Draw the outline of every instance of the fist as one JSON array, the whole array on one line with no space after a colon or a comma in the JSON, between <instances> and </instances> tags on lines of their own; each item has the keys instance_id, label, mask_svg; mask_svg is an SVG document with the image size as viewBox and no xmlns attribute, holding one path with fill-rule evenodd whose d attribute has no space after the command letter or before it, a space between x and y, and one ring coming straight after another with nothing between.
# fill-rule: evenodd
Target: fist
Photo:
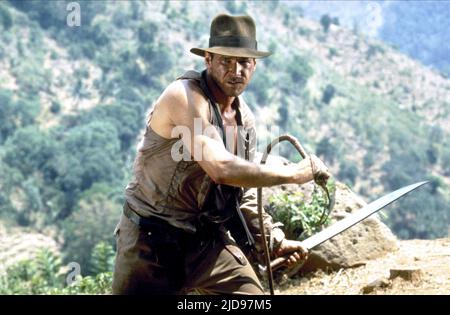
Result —
<instances>
[{"instance_id":1,"label":"fist","mask_svg":"<svg viewBox=\"0 0 450 315\"><path fill-rule=\"evenodd\" d=\"M284 256L290 254L288 257L286 262L288 267L291 268L295 266L300 263L304 262L308 257L308 250L302 246L302 243L298 241L284 239L280 245L275 253L278 256Z\"/></svg>"},{"instance_id":2,"label":"fist","mask_svg":"<svg viewBox=\"0 0 450 315\"><path fill-rule=\"evenodd\" d=\"M325 165L318 157L314 155L310 155L309 157L311 165L311 169L314 180L317 184L322 185L326 185L327 182L331 175L328 170L328 169Z\"/></svg>"}]
</instances>

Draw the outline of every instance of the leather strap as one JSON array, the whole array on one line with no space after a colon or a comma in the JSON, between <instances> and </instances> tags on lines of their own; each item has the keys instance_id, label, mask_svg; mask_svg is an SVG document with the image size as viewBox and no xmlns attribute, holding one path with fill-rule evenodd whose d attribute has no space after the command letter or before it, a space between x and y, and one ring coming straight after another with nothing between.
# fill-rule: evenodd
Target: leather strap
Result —
<instances>
[{"instance_id":1,"label":"leather strap","mask_svg":"<svg viewBox=\"0 0 450 315\"><path fill-rule=\"evenodd\" d=\"M149 218L143 217L141 216L131 209L127 202L125 202L123 208L123 214L131 221L140 227L144 228L148 228L155 227L160 228L162 224L163 225L169 226L174 228L175 229L177 228L170 225L170 224L163 220L155 217Z\"/></svg>"},{"instance_id":2,"label":"leather strap","mask_svg":"<svg viewBox=\"0 0 450 315\"><path fill-rule=\"evenodd\" d=\"M214 110L215 115L220 128L222 132L222 138L226 148L226 136L221 115L217 107L216 103L217 103L214 97L210 91L207 85L206 80L206 69L201 74L200 83L200 87L207 97L210 103ZM239 201L238 200L236 192L234 195L235 207L238 217L243 229L247 239L246 245L252 248L255 246L255 241L248 227L244 217L240 209Z\"/></svg>"}]
</instances>

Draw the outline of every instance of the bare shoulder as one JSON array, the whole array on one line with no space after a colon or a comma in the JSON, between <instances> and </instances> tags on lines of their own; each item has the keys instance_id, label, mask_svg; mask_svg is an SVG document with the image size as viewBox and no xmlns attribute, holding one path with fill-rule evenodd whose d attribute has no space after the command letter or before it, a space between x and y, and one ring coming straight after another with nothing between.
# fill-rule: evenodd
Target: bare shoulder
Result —
<instances>
[{"instance_id":1,"label":"bare shoulder","mask_svg":"<svg viewBox=\"0 0 450 315\"><path fill-rule=\"evenodd\" d=\"M189 121L196 117L207 117L208 111L208 104L198 86L190 80L176 80L167 87L155 103L152 117L150 125L156 132L165 137L169 138L173 127L180 125L190 125Z\"/></svg>"}]
</instances>

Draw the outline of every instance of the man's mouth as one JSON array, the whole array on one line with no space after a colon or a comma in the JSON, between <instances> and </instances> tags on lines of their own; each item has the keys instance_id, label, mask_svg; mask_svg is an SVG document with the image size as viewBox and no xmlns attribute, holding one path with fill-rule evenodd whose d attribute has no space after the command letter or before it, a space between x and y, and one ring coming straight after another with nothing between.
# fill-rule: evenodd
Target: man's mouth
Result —
<instances>
[{"instance_id":1,"label":"man's mouth","mask_svg":"<svg viewBox=\"0 0 450 315\"><path fill-rule=\"evenodd\" d=\"M230 84L243 84L244 82L244 80L239 78L235 78L237 79L232 79L227 82Z\"/></svg>"}]
</instances>

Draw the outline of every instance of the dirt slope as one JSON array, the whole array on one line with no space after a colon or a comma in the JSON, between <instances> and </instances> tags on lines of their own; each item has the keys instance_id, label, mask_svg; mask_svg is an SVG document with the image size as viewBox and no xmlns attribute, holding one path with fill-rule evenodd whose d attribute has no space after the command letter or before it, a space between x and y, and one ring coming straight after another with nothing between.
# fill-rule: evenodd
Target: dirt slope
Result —
<instances>
[{"instance_id":1,"label":"dirt slope","mask_svg":"<svg viewBox=\"0 0 450 315\"><path fill-rule=\"evenodd\" d=\"M39 250L46 248L53 252L58 253L60 249L60 245L51 237L40 233L29 231L26 229L18 227L10 227L0 220L0 274L6 271L7 268L19 262L20 261L33 258Z\"/></svg>"},{"instance_id":2,"label":"dirt slope","mask_svg":"<svg viewBox=\"0 0 450 315\"><path fill-rule=\"evenodd\" d=\"M411 240L399 241L399 247L398 251L390 253L383 257L375 260L369 261L363 266L357 268L341 270L329 273L321 271L286 281L277 286L276 294L289 295L296 295L307 294L311 295L322 294L328 295L337 294L345 295L364 294L418 294L435 295L450 294L450 238L431 240ZM410 272L412 279L405 279L400 276L390 277L391 269L405 270L405 274Z\"/></svg>"}]
</instances>

